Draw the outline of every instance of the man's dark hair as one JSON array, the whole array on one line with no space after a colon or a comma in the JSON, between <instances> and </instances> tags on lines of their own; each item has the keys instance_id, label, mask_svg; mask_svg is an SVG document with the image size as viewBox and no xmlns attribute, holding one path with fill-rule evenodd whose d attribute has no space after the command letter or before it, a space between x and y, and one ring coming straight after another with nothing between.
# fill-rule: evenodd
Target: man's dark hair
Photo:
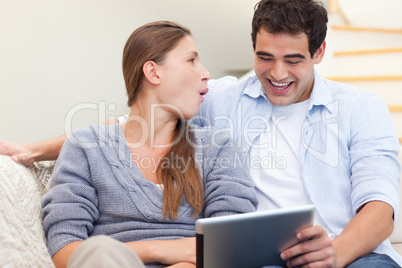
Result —
<instances>
[{"instance_id":1,"label":"man's dark hair","mask_svg":"<svg viewBox=\"0 0 402 268\"><path fill-rule=\"evenodd\" d=\"M256 4L252 24L252 37L253 47L255 50L256 44L256 37L261 28L272 34L282 33L292 35L296 35L304 33L308 36L309 50L312 58L316 51L321 45L325 39L327 30L327 21L328 23L327 11L321 2L313 0L262 0Z\"/></svg>"}]
</instances>

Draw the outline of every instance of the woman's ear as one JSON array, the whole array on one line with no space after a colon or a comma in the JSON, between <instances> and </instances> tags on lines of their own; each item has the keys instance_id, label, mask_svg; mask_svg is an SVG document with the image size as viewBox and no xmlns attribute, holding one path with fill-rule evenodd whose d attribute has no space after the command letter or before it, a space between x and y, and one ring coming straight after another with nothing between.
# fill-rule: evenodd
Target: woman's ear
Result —
<instances>
[{"instance_id":1,"label":"woman's ear","mask_svg":"<svg viewBox=\"0 0 402 268\"><path fill-rule=\"evenodd\" d=\"M145 76L145 77L148 81L150 83L154 85L159 85L160 83L160 78L158 74L158 66L156 63L152 61L147 61L143 66L143 72Z\"/></svg>"}]
</instances>

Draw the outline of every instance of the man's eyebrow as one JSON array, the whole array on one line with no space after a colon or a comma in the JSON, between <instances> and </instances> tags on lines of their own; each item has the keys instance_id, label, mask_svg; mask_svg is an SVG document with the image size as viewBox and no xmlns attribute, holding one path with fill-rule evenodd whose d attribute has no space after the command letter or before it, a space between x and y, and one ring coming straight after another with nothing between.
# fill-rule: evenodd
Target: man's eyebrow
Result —
<instances>
[{"instance_id":1,"label":"man's eyebrow","mask_svg":"<svg viewBox=\"0 0 402 268\"><path fill-rule=\"evenodd\" d=\"M284 58L296 58L305 59L305 56L301 54L297 53L295 54L293 54L285 55Z\"/></svg>"},{"instance_id":2,"label":"man's eyebrow","mask_svg":"<svg viewBox=\"0 0 402 268\"><path fill-rule=\"evenodd\" d=\"M262 51L258 51L257 50L256 55L262 56L275 57L270 53Z\"/></svg>"},{"instance_id":3,"label":"man's eyebrow","mask_svg":"<svg viewBox=\"0 0 402 268\"><path fill-rule=\"evenodd\" d=\"M285 55L284 58L296 58L305 59L305 56L303 54L297 53L295 54L293 54ZM270 53L262 51L258 51L257 50L256 55L261 56L274 57L274 55Z\"/></svg>"}]
</instances>

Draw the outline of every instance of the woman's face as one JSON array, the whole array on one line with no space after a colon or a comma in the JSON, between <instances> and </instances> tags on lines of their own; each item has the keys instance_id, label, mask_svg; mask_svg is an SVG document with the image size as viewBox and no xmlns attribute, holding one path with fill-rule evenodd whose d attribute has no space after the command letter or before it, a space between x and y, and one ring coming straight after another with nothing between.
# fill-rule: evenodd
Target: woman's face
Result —
<instances>
[{"instance_id":1,"label":"woman's face","mask_svg":"<svg viewBox=\"0 0 402 268\"><path fill-rule=\"evenodd\" d=\"M160 86L157 93L158 105L163 105L159 107L174 113L178 114L186 119L192 118L198 111L200 104L204 101L204 96L208 91L207 82L210 78L209 72L204 68L200 62L200 56L196 45L194 41L189 35L181 39L175 48L168 53L162 63L158 64L158 74L160 78Z\"/></svg>"}]
</instances>

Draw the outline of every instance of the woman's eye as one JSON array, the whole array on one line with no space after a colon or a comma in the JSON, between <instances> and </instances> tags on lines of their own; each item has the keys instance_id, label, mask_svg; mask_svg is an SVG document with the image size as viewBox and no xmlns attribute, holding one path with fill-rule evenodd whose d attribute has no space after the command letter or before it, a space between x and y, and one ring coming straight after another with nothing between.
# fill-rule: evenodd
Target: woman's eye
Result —
<instances>
[{"instance_id":1,"label":"woman's eye","mask_svg":"<svg viewBox=\"0 0 402 268\"><path fill-rule=\"evenodd\" d=\"M195 59L190 59L189 62L194 63Z\"/></svg>"}]
</instances>

